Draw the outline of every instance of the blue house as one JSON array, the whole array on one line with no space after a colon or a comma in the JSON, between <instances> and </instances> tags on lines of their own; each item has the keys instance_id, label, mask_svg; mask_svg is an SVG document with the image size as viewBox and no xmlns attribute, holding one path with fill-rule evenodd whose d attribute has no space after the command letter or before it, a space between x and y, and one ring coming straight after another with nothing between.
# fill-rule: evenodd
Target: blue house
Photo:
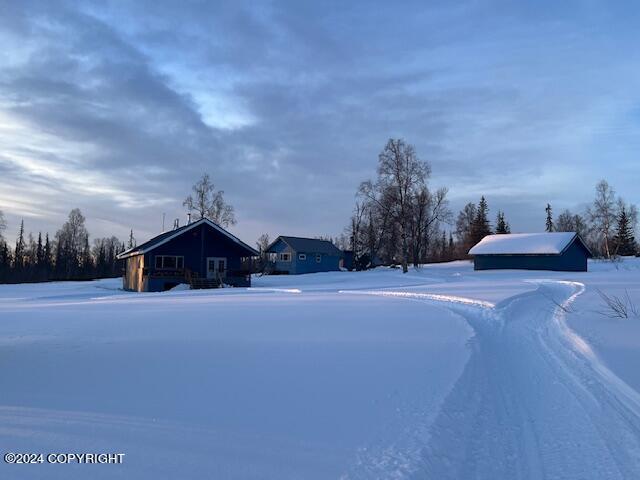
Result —
<instances>
[{"instance_id":1,"label":"blue house","mask_svg":"<svg viewBox=\"0 0 640 480\"><path fill-rule=\"evenodd\" d=\"M241 286L250 286L252 257L259 255L258 252L212 221L204 218L159 235L138 246L121 253L117 258L125 261L123 284L125 290L144 292L167 290L182 283L188 283L193 288L212 288L224 285Z\"/></svg>"},{"instance_id":2,"label":"blue house","mask_svg":"<svg viewBox=\"0 0 640 480\"><path fill-rule=\"evenodd\" d=\"M329 241L316 239L285 236L280 236L266 249L274 268L273 273L280 274L298 274L333 271L339 271L342 258L344 253Z\"/></svg>"},{"instance_id":3,"label":"blue house","mask_svg":"<svg viewBox=\"0 0 640 480\"><path fill-rule=\"evenodd\" d=\"M587 271L587 259L593 256L591 252L579 235L573 232L555 232L551 233L517 234L499 234L486 236L480 242L470 249L469 254L473 256L475 270L504 269L546 270L563 271Z\"/></svg>"}]
</instances>

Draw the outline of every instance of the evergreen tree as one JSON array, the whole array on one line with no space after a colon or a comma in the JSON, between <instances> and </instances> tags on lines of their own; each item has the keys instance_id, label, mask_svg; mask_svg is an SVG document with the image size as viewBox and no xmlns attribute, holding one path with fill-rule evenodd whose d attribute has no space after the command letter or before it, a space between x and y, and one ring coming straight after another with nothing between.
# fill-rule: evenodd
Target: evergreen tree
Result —
<instances>
[{"instance_id":1,"label":"evergreen tree","mask_svg":"<svg viewBox=\"0 0 640 480\"><path fill-rule=\"evenodd\" d=\"M44 272L46 277L49 278L51 275L53 267L52 262L52 254L51 245L48 233L46 233L45 239L45 243L43 249L43 261L42 263Z\"/></svg>"},{"instance_id":2,"label":"evergreen tree","mask_svg":"<svg viewBox=\"0 0 640 480\"><path fill-rule=\"evenodd\" d=\"M495 234L509 234L510 232L510 228L509 224L505 221L504 214L503 212L499 211L497 215L496 226Z\"/></svg>"},{"instance_id":3,"label":"evergreen tree","mask_svg":"<svg viewBox=\"0 0 640 480\"><path fill-rule=\"evenodd\" d=\"M548 202L547 205L545 209L546 215L546 219L545 228L546 232L552 232L554 231L554 227L552 215L552 208L551 206Z\"/></svg>"},{"instance_id":4,"label":"evergreen tree","mask_svg":"<svg viewBox=\"0 0 640 480\"><path fill-rule=\"evenodd\" d=\"M107 259L106 244L105 239L94 240L95 244L94 250L95 264L96 274L99 276L103 276L107 274L108 268Z\"/></svg>"},{"instance_id":5,"label":"evergreen tree","mask_svg":"<svg viewBox=\"0 0 640 480\"><path fill-rule=\"evenodd\" d=\"M126 250L134 248L136 246L136 242L135 238L133 234L133 230L131 228Z\"/></svg>"},{"instance_id":6,"label":"evergreen tree","mask_svg":"<svg viewBox=\"0 0 640 480\"><path fill-rule=\"evenodd\" d=\"M10 276L11 258L11 253L8 245L4 239L0 239L0 280L4 281L8 280Z\"/></svg>"},{"instance_id":7,"label":"evergreen tree","mask_svg":"<svg viewBox=\"0 0 640 480\"><path fill-rule=\"evenodd\" d=\"M54 271L56 279L61 279L65 276L67 269L66 261L67 257L65 253L65 245L64 238L60 237L56 242L55 247L55 254Z\"/></svg>"},{"instance_id":8,"label":"evergreen tree","mask_svg":"<svg viewBox=\"0 0 640 480\"><path fill-rule=\"evenodd\" d=\"M491 234L491 227L488 218L488 212L489 210L488 205L484 196L483 195L476 209L475 214L471 228L471 232L472 244L476 244L486 236Z\"/></svg>"},{"instance_id":9,"label":"evergreen tree","mask_svg":"<svg viewBox=\"0 0 640 480\"><path fill-rule=\"evenodd\" d=\"M27 245L26 266L29 270L34 270L37 264L37 244L34 238L32 233L29 232Z\"/></svg>"},{"instance_id":10,"label":"evergreen tree","mask_svg":"<svg viewBox=\"0 0 640 480\"><path fill-rule=\"evenodd\" d=\"M42 269L44 265L44 252L41 232L39 232L38 237L36 251L36 263L39 269Z\"/></svg>"},{"instance_id":11,"label":"evergreen tree","mask_svg":"<svg viewBox=\"0 0 640 480\"><path fill-rule=\"evenodd\" d=\"M633 233L633 229L631 223L626 207L623 204L617 218L616 232L614 238L614 243L617 255L627 256L636 254L637 247Z\"/></svg>"},{"instance_id":12,"label":"evergreen tree","mask_svg":"<svg viewBox=\"0 0 640 480\"><path fill-rule=\"evenodd\" d=\"M6 242L2 239L0 242L0 270L7 270L10 266L11 262L10 259L10 255L9 248Z\"/></svg>"},{"instance_id":13,"label":"evergreen tree","mask_svg":"<svg viewBox=\"0 0 640 480\"><path fill-rule=\"evenodd\" d=\"M24 236L24 222L25 221L21 220L20 228L16 242L16 246L14 252L14 268L17 270L22 270L24 266L25 261L26 247Z\"/></svg>"},{"instance_id":14,"label":"evergreen tree","mask_svg":"<svg viewBox=\"0 0 640 480\"><path fill-rule=\"evenodd\" d=\"M94 272L94 266L87 234L84 238L84 242L80 254L80 264L81 272L83 276L91 277Z\"/></svg>"}]
</instances>

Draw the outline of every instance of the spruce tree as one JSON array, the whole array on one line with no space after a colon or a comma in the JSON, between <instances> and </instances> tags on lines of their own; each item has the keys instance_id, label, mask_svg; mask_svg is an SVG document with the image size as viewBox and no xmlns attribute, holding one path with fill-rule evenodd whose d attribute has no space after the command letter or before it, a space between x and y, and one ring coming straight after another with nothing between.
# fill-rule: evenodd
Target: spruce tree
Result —
<instances>
[{"instance_id":1,"label":"spruce tree","mask_svg":"<svg viewBox=\"0 0 640 480\"><path fill-rule=\"evenodd\" d=\"M552 208L551 206L548 202L547 205L545 209L546 215L546 221L545 228L546 232L552 232L554 231L554 227L552 213Z\"/></svg>"},{"instance_id":2,"label":"spruce tree","mask_svg":"<svg viewBox=\"0 0 640 480\"><path fill-rule=\"evenodd\" d=\"M45 276L47 279L51 276L52 270L52 254L51 245L48 233L46 233L45 239L45 243L43 249L43 268Z\"/></svg>"},{"instance_id":3,"label":"spruce tree","mask_svg":"<svg viewBox=\"0 0 640 480\"><path fill-rule=\"evenodd\" d=\"M9 278L10 274L11 260L11 253L8 245L4 239L0 239L0 279L4 280Z\"/></svg>"},{"instance_id":4,"label":"spruce tree","mask_svg":"<svg viewBox=\"0 0 640 480\"><path fill-rule=\"evenodd\" d=\"M472 224L471 235L474 244L476 244L486 236L492 234L490 224L488 217L489 208L485 198L482 195L480 202L477 206L474 219Z\"/></svg>"},{"instance_id":5,"label":"spruce tree","mask_svg":"<svg viewBox=\"0 0 640 480\"><path fill-rule=\"evenodd\" d=\"M3 270L8 268L10 264L9 260L8 247L4 239L0 240L0 270Z\"/></svg>"},{"instance_id":6,"label":"spruce tree","mask_svg":"<svg viewBox=\"0 0 640 480\"><path fill-rule=\"evenodd\" d=\"M97 275L101 277L107 273L107 255L104 241L100 241L97 251L95 262L95 266Z\"/></svg>"},{"instance_id":7,"label":"spruce tree","mask_svg":"<svg viewBox=\"0 0 640 480\"><path fill-rule=\"evenodd\" d=\"M617 255L626 256L635 255L637 248L630 219L628 214L624 205L623 204L617 218L616 232L614 239L614 243Z\"/></svg>"},{"instance_id":8,"label":"spruce tree","mask_svg":"<svg viewBox=\"0 0 640 480\"><path fill-rule=\"evenodd\" d=\"M135 238L133 234L133 230L131 228L127 246L127 250L134 248L136 246L136 242Z\"/></svg>"},{"instance_id":9,"label":"spruce tree","mask_svg":"<svg viewBox=\"0 0 640 480\"><path fill-rule=\"evenodd\" d=\"M64 279L67 273L67 256L65 252L65 246L63 238L59 238L56 243L55 256L54 268L55 274L56 279Z\"/></svg>"},{"instance_id":10,"label":"spruce tree","mask_svg":"<svg viewBox=\"0 0 640 480\"><path fill-rule=\"evenodd\" d=\"M80 268L80 272L82 276L86 277L90 277L92 275L94 268L94 264L89 243L88 236L85 236L80 254L79 264Z\"/></svg>"},{"instance_id":11,"label":"spruce tree","mask_svg":"<svg viewBox=\"0 0 640 480\"><path fill-rule=\"evenodd\" d=\"M495 234L506 234L510 233L510 228L509 224L505 221L504 214L503 212L499 211L497 215L496 226Z\"/></svg>"},{"instance_id":12,"label":"spruce tree","mask_svg":"<svg viewBox=\"0 0 640 480\"><path fill-rule=\"evenodd\" d=\"M19 232L16 241L16 246L14 252L14 267L16 270L20 270L24 267L24 263L26 251L26 246L24 236L24 220L22 220L20 226Z\"/></svg>"},{"instance_id":13,"label":"spruce tree","mask_svg":"<svg viewBox=\"0 0 640 480\"><path fill-rule=\"evenodd\" d=\"M28 236L27 248L25 258L25 268L29 273L29 277L31 280L36 272L37 266L37 244L31 232Z\"/></svg>"},{"instance_id":14,"label":"spruce tree","mask_svg":"<svg viewBox=\"0 0 640 480\"><path fill-rule=\"evenodd\" d=\"M39 269L42 269L44 264L44 252L41 232L39 232L38 237L36 251L36 264Z\"/></svg>"}]
</instances>

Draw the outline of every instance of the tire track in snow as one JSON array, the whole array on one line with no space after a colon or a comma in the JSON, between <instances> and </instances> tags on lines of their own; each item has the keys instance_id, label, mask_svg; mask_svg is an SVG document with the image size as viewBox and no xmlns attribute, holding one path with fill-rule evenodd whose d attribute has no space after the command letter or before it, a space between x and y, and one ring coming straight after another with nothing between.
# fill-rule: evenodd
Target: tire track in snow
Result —
<instances>
[{"instance_id":1,"label":"tire track in snow","mask_svg":"<svg viewBox=\"0 0 640 480\"><path fill-rule=\"evenodd\" d=\"M388 291L348 292L341 293L378 295L436 302L463 316L476 333L470 344L472 352L464 371L429 426L420 426L424 443L418 449L414 442L407 451L382 450L384 456L375 458L380 449L373 448L348 478L533 479L617 479L640 478L640 395L624 383L602 364L588 346L565 322L566 310L586 288L577 282L537 281L537 290L514 296L496 305L461 297Z\"/></svg>"}]
</instances>

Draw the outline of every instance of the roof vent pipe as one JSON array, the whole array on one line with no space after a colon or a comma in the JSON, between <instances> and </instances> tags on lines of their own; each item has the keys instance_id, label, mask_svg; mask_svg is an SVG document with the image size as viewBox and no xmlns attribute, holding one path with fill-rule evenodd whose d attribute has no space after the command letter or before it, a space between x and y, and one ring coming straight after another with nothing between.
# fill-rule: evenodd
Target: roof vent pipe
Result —
<instances>
[{"instance_id":1,"label":"roof vent pipe","mask_svg":"<svg viewBox=\"0 0 640 480\"><path fill-rule=\"evenodd\" d=\"M189 213L191 212L187 213L187 224L188 226L191 222L191 213Z\"/></svg>"},{"instance_id":2,"label":"roof vent pipe","mask_svg":"<svg viewBox=\"0 0 640 480\"><path fill-rule=\"evenodd\" d=\"M174 221L174 225L173 228L174 230L179 228L179 220L177 217Z\"/></svg>"}]
</instances>

